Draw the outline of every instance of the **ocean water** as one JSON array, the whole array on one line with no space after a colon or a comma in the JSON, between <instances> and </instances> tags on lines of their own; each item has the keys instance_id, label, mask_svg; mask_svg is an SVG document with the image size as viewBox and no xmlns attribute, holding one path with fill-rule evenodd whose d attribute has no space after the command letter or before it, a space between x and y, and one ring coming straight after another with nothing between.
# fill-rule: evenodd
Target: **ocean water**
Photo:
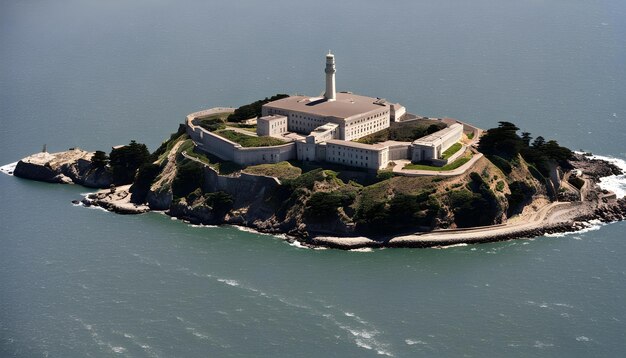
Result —
<instances>
[{"instance_id":1,"label":"ocean water","mask_svg":"<svg viewBox=\"0 0 626 358\"><path fill-rule=\"evenodd\" d=\"M0 174L0 356L5 357L267 357L468 356L483 357L518 356L613 357L626 355L626 243L623 223L597 224L579 233L499 243L434 249L397 249L346 251L305 249L277 238L228 227L194 227L157 213L123 216L70 204L89 189L33 182ZM280 92L316 95L322 91L324 54L330 49L337 55L337 88L398 101L415 114L455 117L488 128L503 120L567 146L626 161L626 20L626 3L616 0L429 1L266 1L59 1L7 1L0 3L0 165L11 163L46 146L53 152L76 146L89 150L106 149L134 138L154 149L181 123L187 113L214 106L235 106ZM613 178L605 184L625 192L624 179Z\"/></svg>"}]
</instances>

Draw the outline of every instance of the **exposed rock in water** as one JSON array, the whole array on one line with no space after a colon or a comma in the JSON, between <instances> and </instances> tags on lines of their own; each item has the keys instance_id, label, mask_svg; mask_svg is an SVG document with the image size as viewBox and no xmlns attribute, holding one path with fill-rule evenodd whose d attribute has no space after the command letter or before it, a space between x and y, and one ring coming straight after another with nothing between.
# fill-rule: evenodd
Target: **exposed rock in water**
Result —
<instances>
[{"instance_id":1,"label":"exposed rock in water","mask_svg":"<svg viewBox=\"0 0 626 358\"><path fill-rule=\"evenodd\" d=\"M232 224L250 227L265 233L278 234L285 233L309 244L345 248L392 246L414 247L437 246L459 243L458 236L447 241L432 241L416 239L412 241L392 240L402 234L419 236L431 230L486 227L478 236L465 242L481 242L496 241L578 230L591 220L610 222L626 219L626 199L619 199L595 185L601 177L622 174L621 169L610 163L576 154L570 165L582 172L586 185L583 191L573 188L569 191L562 190L561 198L572 203L553 203L546 187L551 182L560 183L561 177L555 169L553 181L547 182L540 174L533 175L524 161L507 176L486 159L476 162L472 172L452 178L429 182L419 178L391 178L369 191L367 186L355 185L338 180L333 172L319 169L301 175L297 181L280 180L273 177L238 172L221 176L214 168L198 160L194 160L203 167L196 191L174 201L173 189L181 162L191 160L180 153L185 137L181 136L154 164L156 172L153 181L146 181L144 194L134 204L128 186L99 191L80 201L84 206L97 206L120 214L135 214L153 210L167 210L167 214L196 224ZM95 168L91 161L92 153L77 149L59 153L39 153L23 159L15 167L14 176L55 183L75 183L91 187L109 188L113 180L107 168ZM529 220L549 204L569 205L568 210L562 209L550 220L537 220L537 226L498 232L493 229L515 215ZM320 240L321 235L341 236L339 240ZM430 185L431 189L420 189L422 184ZM368 224L376 229L367 231Z\"/></svg>"},{"instance_id":2,"label":"exposed rock in water","mask_svg":"<svg viewBox=\"0 0 626 358\"><path fill-rule=\"evenodd\" d=\"M127 185L116 188L116 190L102 190L96 193L89 194L86 198L82 199L81 202L85 207L96 206L101 207L109 211L121 214L138 214L150 211L149 206L135 204L130 201L131 196L128 190L131 185Z\"/></svg>"},{"instance_id":3,"label":"exposed rock in water","mask_svg":"<svg viewBox=\"0 0 626 358\"><path fill-rule=\"evenodd\" d=\"M55 183L69 184L74 183L95 188L105 188L112 184L113 180L112 175L104 168L94 168L91 163L92 152L88 152L76 148L64 152L54 153L41 152L22 159L17 164L13 174L18 177L34 180Z\"/></svg>"},{"instance_id":4,"label":"exposed rock in water","mask_svg":"<svg viewBox=\"0 0 626 358\"><path fill-rule=\"evenodd\" d=\"M577 169L581 170L585 174L594 179L594 181L598 181L599 178L613 175L619 175L623 174L621 169L615 165L606 161L598 159L590 159L587 155L575 153L571 162L571 164Z\"/></svg>"}]
</instances>

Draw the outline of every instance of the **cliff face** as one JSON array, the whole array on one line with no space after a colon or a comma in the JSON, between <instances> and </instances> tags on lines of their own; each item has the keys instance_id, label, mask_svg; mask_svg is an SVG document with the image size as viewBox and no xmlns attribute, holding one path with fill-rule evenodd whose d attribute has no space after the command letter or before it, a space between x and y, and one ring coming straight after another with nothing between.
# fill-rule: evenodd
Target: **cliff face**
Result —
<instances>
[{"instance_id":1,"label":"cliff face","mask_svg":"<svg viewBox=\"0 0 626 358\"><path fill-rule=\"evenodd\" d=\"M476 173L441 181L426 177L420 178L397 177L366 187L353 183L345 183L336 177L336 173L322 170L306 173L297 179L280 182L273 178L246 174L231 176L220 175L210 167L205 166L203 184L194 197L178 198L169 202L169 214L196 223L212 224L229 223L249 226L264 232L289 234L304 238L317 235L351 236L355 235L382 236L414 231L455 227L498 224L506 221L508 187L500 188L497 179L500 172L486 160L479 165L483 175ZM156 181L162 183L153 187L152 193L148 197L148 205L154 209L163 209L165 202L171 198L171 181L167 184L161 180ZM218 214L197 193L225 192L233 200L228 210ZM460 193L462 199L467 201L464 205L453 201L451 193ZM529 195L529 201L541 190L532 190ZM155 202L154 198L166 196L167 200ZM531 180L532 185L540 186Z\"/></svg>"},{"instance_id":2,"label":"cliff face","mask_svg":"<svg viewBox=\"0 0 626 358\"><path fill-rule=\"evenodd\" d=\"M23 178L54 183L73 183L95 188L104 188L110 186L113 182L112 175L104 168L94 168L91 163L91 158L93 153L77 149L71 149L69 151L51 154L46 152L38 153L25 158L19 161L14 171L14 175Z\"/></svg>"},{"instance_id":3,"label":"cliff face","mask_svg":"<svg viewBox=\"0 0 626 358\"><path fill-rule=\"evenodd\" d=\"M423 232L439 229L456 229L505 223L512 219L524 221L538 215L541 209L554 200L557 190L559 198L569 198L573 201L579 201L584 191L562 180L564 170L556 166L550 169L550 178L546 178L520 156L512 160L511 165L496 164L484 157L475 162L470 171L454 177L408 177L398 176L385 179L361 172L357 180L367 185L344 179L336 172L319 168L304 172L288 163L264 166L262 173L279 173L274 177L224 169L228 164L194 151L193 142L180 130L154 154L158 159L137 172L133 185L95 194L85 201L85 205L97 205L121 213L140 213L149 210L165 210L169 215L200 224L229 224L244 225L268 233L286 233L305 240L318 236L365 236L383 239L408 233ZM14 171L15 176L56 183L75 183L91 187L108 188L114 180L108 169L95 167L91 160L93 153L75 149L61 153L39 153L20 160ZM604 220L621 220L626 214L626 200L610 201L610 195L595 187L595 181L602 176L622 173L618 168L602 161L592 160L580 155L571 160L571 166L582 170L587 179L584 189L585 202L578 202L580 209L570 220L598 218ZM232 173L220 175L220 170Z\"/></svg>"}]
</instances>

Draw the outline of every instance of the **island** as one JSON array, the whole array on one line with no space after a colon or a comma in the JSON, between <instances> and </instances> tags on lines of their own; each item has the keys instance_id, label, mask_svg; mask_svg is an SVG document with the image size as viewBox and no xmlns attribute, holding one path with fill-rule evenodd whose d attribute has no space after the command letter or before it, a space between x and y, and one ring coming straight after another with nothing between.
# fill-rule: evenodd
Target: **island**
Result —
<instances>
[{"instance_id":1,"label":"island","mask_svg":"<svg viewBox=\"0 0 626 358\"><path fill-rule=\"evenodd\" d=\"M114 146L108 154L103 151L88 152L77 148L54 154L43 151L20 160L11 171L17 177L56 183L73 183L101 189L74 203L87 206L95 205L121 214L137 214L156 210L194 224L225 224L245 226L264 233L281 234L289 241L297 240L304 245L348 249L371 247L426 247L497 241L539 236L544 234L579 230L592 220L610 222L626 219L626 200L598 186L602 177L624 174L617 166L584 153L575 153L553 141L521 131L515 124L504 121L487 131L453 118L432 118L409 113L403 105L378 97L369 97L335 90L335 55L327 53L325 67L326 87L323 95L316 97L280 94L236 108L217 107L189 114L177 130L152 153L143 144L132 141L127 145Z\"/></svg>"}]
</instances>

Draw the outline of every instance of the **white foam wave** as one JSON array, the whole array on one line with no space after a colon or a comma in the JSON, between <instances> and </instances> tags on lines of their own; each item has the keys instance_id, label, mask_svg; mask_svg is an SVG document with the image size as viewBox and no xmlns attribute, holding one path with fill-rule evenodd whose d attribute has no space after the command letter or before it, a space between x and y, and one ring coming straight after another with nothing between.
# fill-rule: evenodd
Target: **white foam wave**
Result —
<instances>
[{"instance_id":1,"label":"white foam wave","mask_svg":"<svg viewBox=\"0 0 626 358\"><path fill-rule=\"evenodd\" d=\"M141 348L147 355L148 356L154 358L158 358L159 354L152 349L152 347L137 339L137 337L132 334L125 332L114 330L113 333L120 335L127 339L132 343Z\"/></svg>"},{"instance_id":2,"label":"white foam wave","mask_svg":"<svg viewBox=\"0 0 626 358\"><path fill-rule=\"evenodd\" d=\"M113 352L120 354L126 352L126 348L119 346L112 346L110 347Z\"/></svg>"},{"instance_id":3,"label":"white foam wave","mask_svg":"<svg viewBox=\"0 0 626 358\"><path fill-rule=\"evenodd\" d=\"M138 258L140 263L149 265L161 267L161 263L157 260L156 259L145 256L142 255L137 253L134 253L131 255L137 258Z\"/></svg>"},{"instance_id":4,"label":"white foam wave","mask_svg":"<svg viewBox=\"0 0 626 358\"><path fill-rule=\"evenodd\" d=\"M423 341L419 340L417 340L405 339L405 343L408 345L414 345L418 344L423 345L427 345L427 343Z\"/></svg>"},{"instance_id":5,"label":"white foam wave","mask_svg":"<svg viewBox=\"0 0 626 358\"><path fill-rule=\"evenodd\" d=\"M101 339L99 333L95 329L93 325L85 323L81 318L77 317L72 317L75 321L80 323L83 327L90 335L93 341L99 346L105 347L109 348L112 352L119 354L125 353L127 350L124 346L115 346L110 343L105 341Z\"/></svg>"},{"instance_id":6,"label":"white foam wave","mask_svg":"<svg viewBox=\"0 0 626 358\"><path fill-rule=\"evenodd\" d=\"M102 211L107 213L111 213L110 211L106 210L106 209L96 205L93 205L87 206L84 205L82 206L88 209ZM81 205L80 203L79 205Z\"/></svg>"},{"instance_id":7,"label":"white foam wave","mask_svg":"<svg viewBox=\"0 0 626 358\"><path fill-rule=\"evenodd\" d=\"M371 248L367 247L365 248L361 248L351 249L347 251L354 252L371 252L375 251Z\"/></svg>"},{"instance_id":8,"label":"white foam wave","mask_svg":"<svg viewBox=\"0 0 626 358\"><path fill-rule=\"evenodd\" d=\"M297 302L293 300L279 295L263 292L262 290L237 281L233 279L221 278L215 275L198 273L184 268L179 268L178 271L197 277L203 277L247 291L265 299L279 302L289 307L303 310L313 316L322 317L350 335L356 345L362 348L374 350L380 355L393 356L389 349L390 344L381 342L377 337L380 333L374 326L354 313L347 311L341 311L341 318L337 319L329 310L338 310L336 306L325 304L325 301L317 301L325 308L319 309L309 305ZM185 323L187 328L194 326L180 317L175 317L180 321Z\"/></svg>"},{"instance_id":9,"label":"white foam wave","mask_svg":"<svg viewBox=\"0 0 626 358\"><path fill-rule=\"evenodd\" d=\"M263 233L251 228L244 226L234 225L232 225L230 226L240 231L245 232L261 235L262 235L273 236L270 234Z\"/></svg>"},{"instance_id":10,"label":"white foam wave","mask_svg":"<svg viewBox=\"0 0 626 358\"><path fill-rule=\"evenodd\" d=\"M620 175L613 175L601 178L599 184L600 188L614 192L618 198L622 198L626 196L626 160L619 158L608 156L596 155L592 155L588 158L594 159L598 159L606 161L611 163L615 165L620 168L624 172Z\"/></svg>"},{"instance_id":11,"label":"white foam wave","mask_svg":"<svg viewBox=\"0 0 626 358\"><path fill-rule=\"evenodd\" d=\"M466 243L458 243L460 244L454 244L442 246L434 247L432 248L436 249L446 249L458 247L464 247L469 245Z\"/></svg>"},{"instance_id":12,"label":"white foam wave","mask_svg":"<svg viewBox=\"0 0 626 358\"><path fill-rule=\"evenodd\" d=\"M583 342L589 342L591 339L585 336L578 336L577 338L576 336L576 341Z\"/></svg>"},{"instance_id":13,"label":"white foam wave","mask_svg":"<svg viewBox=\"0 0 626 358\"><path fill-rule=\"evenodd\" d=\"M8 175L13 176L13 173L18 162L13 162L15 163L11 163L1 166L0 168L0 172L1 172Z\"/></svg>"},{"instance_id":14,"label":"white foam wave","mask_svg":"<svg viewBox=\"0 0 626 358\"><path fill-rule=\"evenodd\" d=\"M544 236L549 237L564 237L569 235L578 234L583 234L588 232L600 230L606 223L604 223L599 220L590 220L592 221L582 223L585 227L575 231L558 233L552 233L544 234ZM580 240L580 237L574 237L575 239Z\"/></svg>"},{"instance_id":15,"label":"white foam wave","mask_svg":"<svg viewBox=\"0 0 626 358\"><path fill-rule=\"evenodd\" d=\"M535 345L534 343L533 347L542 349L545 348L553 347L554 345L554 344L542 342L540 341L535 341Z\"/></svg>"},{"instance_id":16,"label":"white foam wave","mask_svg":"<svg viewBox=\"0 0 626 358\"><path fill-rule=\"evenodd\" d=\"M195 228L215 228L219 227L217 225L213 225L197 224L191 224L188 226Z\"/></svg>"},{"instance_id":17,"label":"white foam wave","mask_svg":"<svg viewBox=\"0 0 626 358\"><path fill-rule=\"evenodd\" d=\"M209 336L200 332L196 329L193 327L186 327L186 330L192 333L192 335L200 339L206 340L209 339Z\"/></svg>"},{"instance_id":18,"label":"white foam wave","mask_svg":"<svg viewBox=\"0 0 626 358\"><path fill-rule=\"evenodd\" d=\"M237 280L226 279L218 278L217 281L224 283L228 285L233 286L235 287L240 286L239 282L235 281Z\"/></svg>"},{"instance_id":19,"label":"white foam wave","mask_svg":"<svg viewBox=\"0 0 626 358\"><path fill-rule=\"evenodd\" d=\"M297 240L293 240L292 242L288 242L289 245L296 248L301 249L308 249L308 247L304 245L303 245Z\"/></svg>"}]
</instances>

